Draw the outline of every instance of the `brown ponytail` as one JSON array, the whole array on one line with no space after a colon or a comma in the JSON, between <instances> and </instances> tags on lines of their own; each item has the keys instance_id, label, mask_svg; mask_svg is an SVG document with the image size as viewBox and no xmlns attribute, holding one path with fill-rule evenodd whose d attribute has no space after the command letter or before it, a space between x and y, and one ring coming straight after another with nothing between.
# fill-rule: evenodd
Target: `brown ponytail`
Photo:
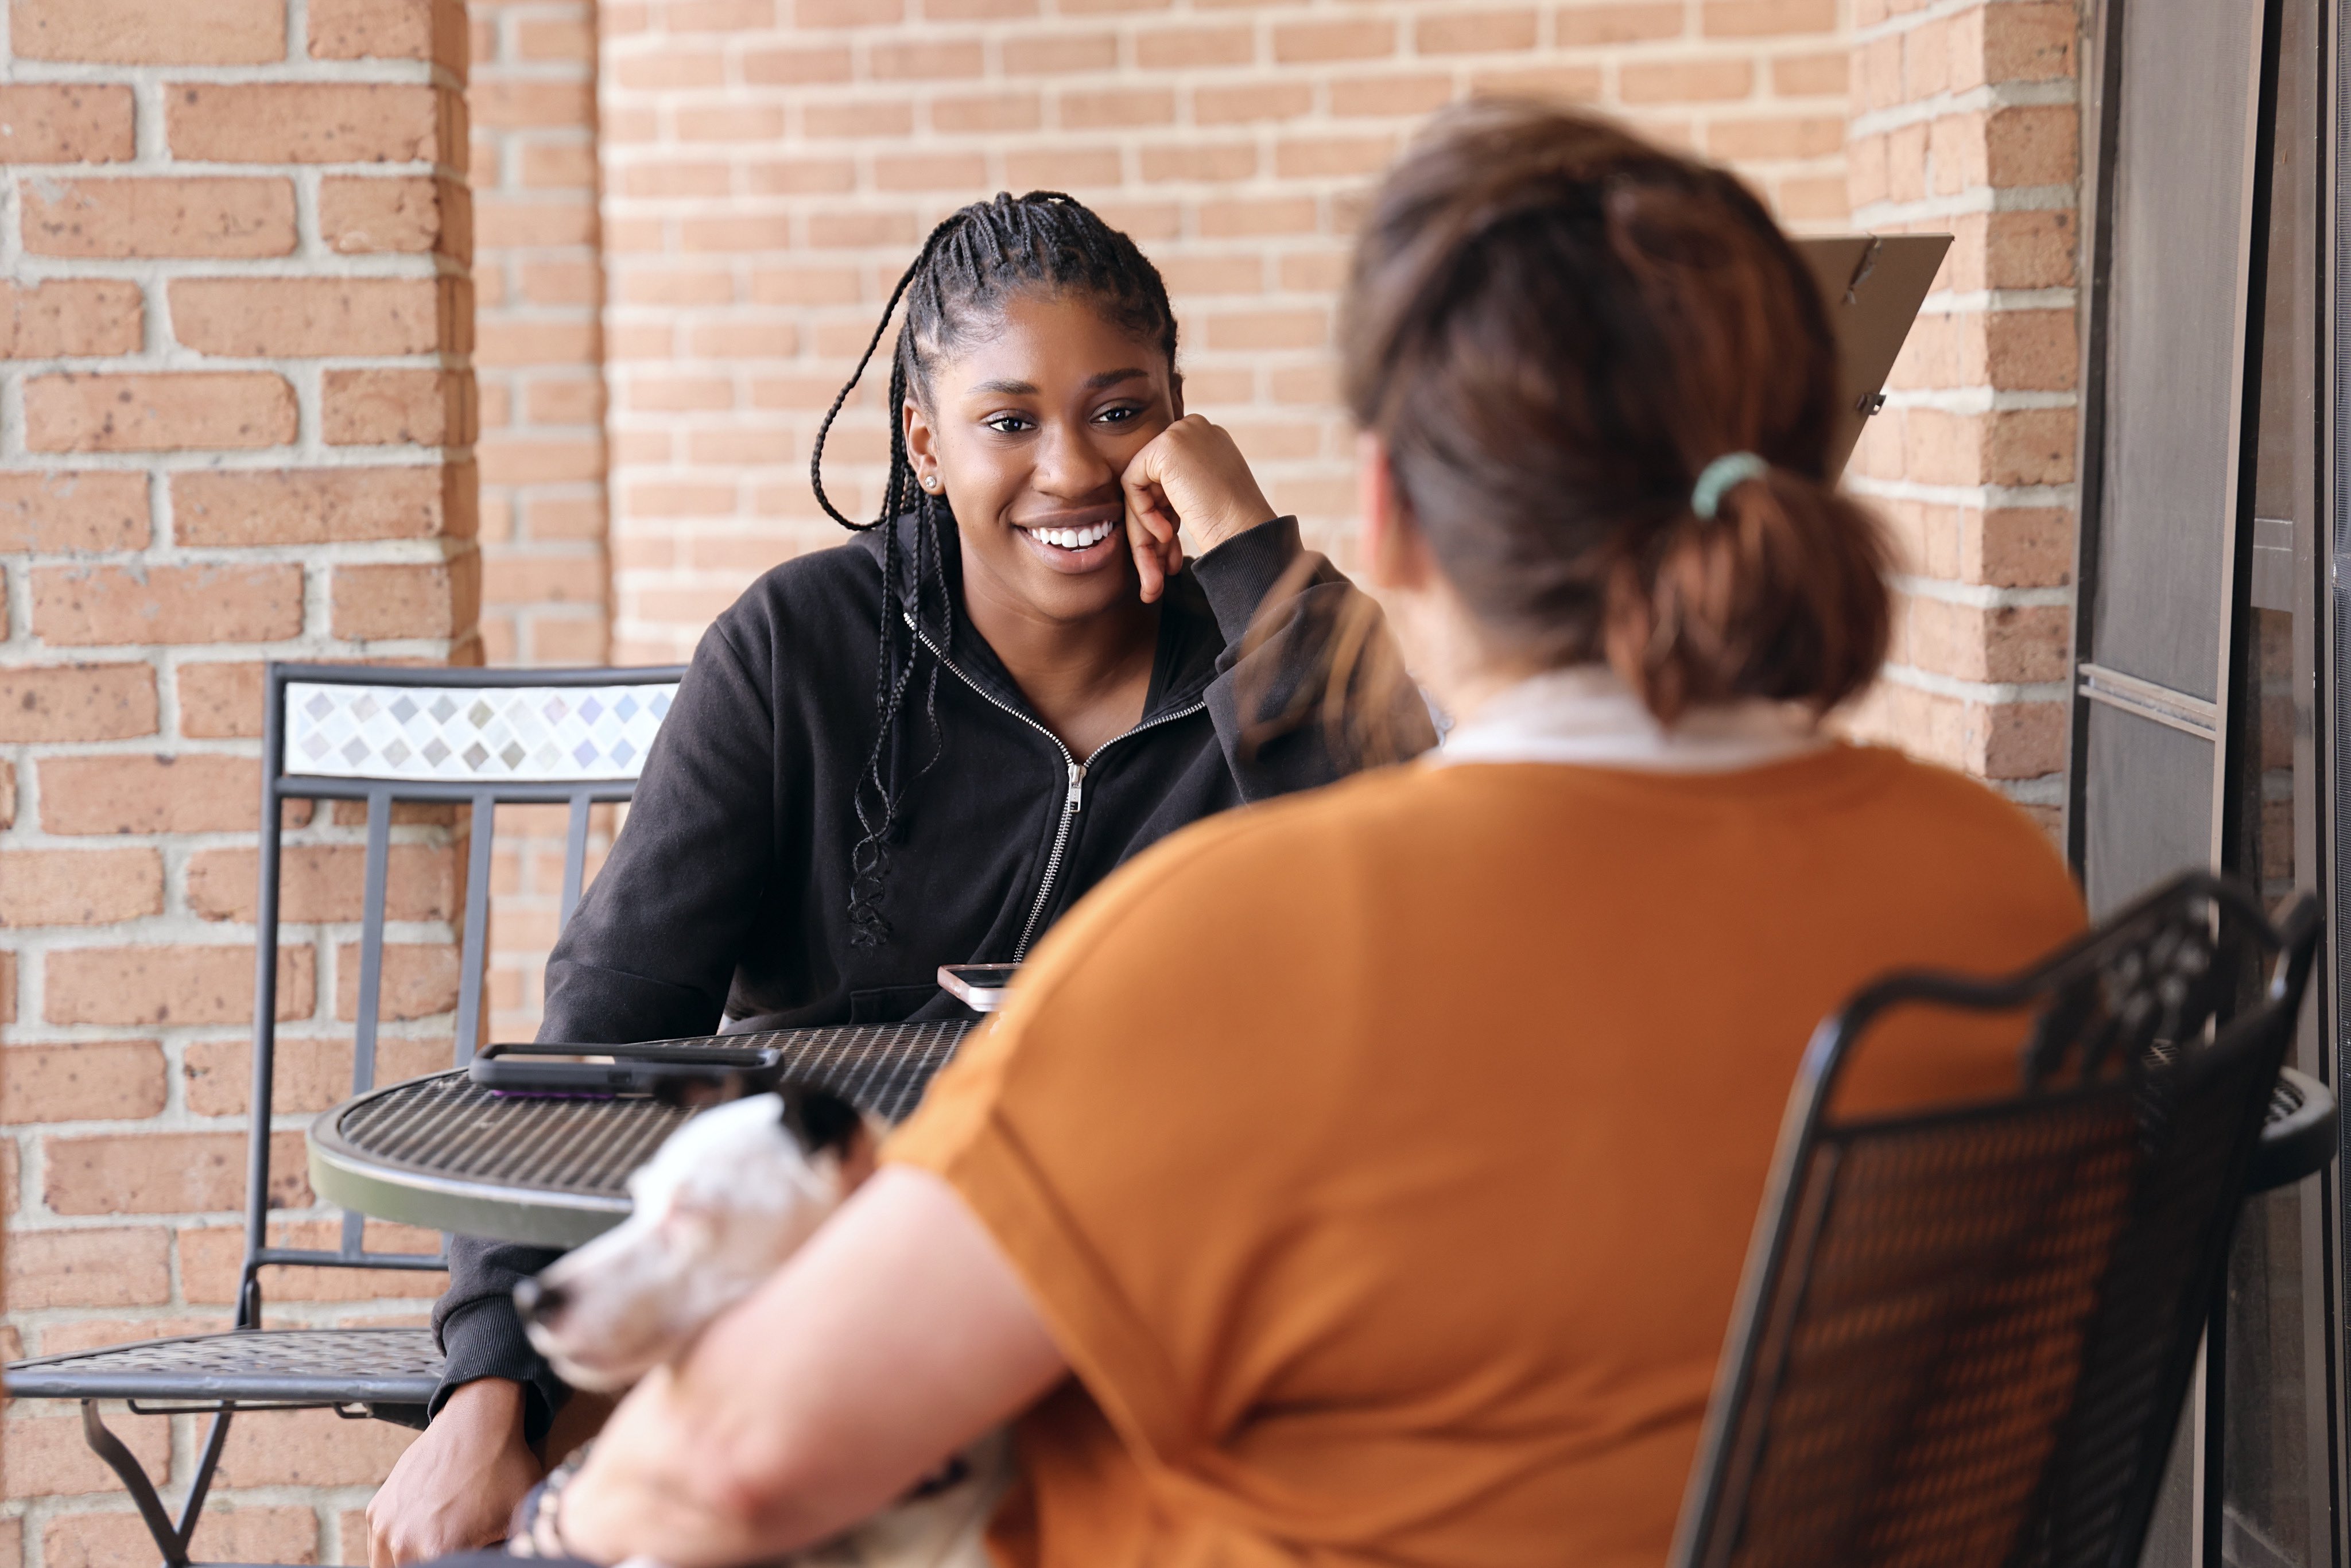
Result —
<instances>
[{"instance_id":1,"label":"brown ponytail","mask_svg":"<svg viewBox=\"0 0 2351 1568\"><path fill-rule=\"evenodd\" d=\"M1384 182L1359 244L1345 310L1345 391L1357 421L1384 438L1399 495L1448 578L1501 649L1549 666L1605 660L1667 723L1692 706L1750 696L1805 702L1823 711L1865 687L1883 659L1889 629L1886 547L1873 517L1830 485L1824 464L1835 411L1835 354L1823 306L1802 261L1755 198L1727 173L1654 148L1603 121L1531 104L1485 102L1444 116ZM1711 462L1734 453L1754 453L1768 467L1733 486L1700 517L1692 489Z\"/></svg>"}]
</instances>

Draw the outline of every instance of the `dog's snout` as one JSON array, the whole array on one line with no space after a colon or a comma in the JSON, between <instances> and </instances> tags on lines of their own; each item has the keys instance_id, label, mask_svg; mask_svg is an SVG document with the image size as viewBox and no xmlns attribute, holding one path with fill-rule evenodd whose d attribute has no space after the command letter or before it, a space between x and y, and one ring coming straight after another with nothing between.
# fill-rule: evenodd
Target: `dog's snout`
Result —
<instances>
[{"instance_id":1,"label":"dog's snout","mask_svg":"<svg viewBox=\"0 0 2351 1568\"><path fill-rule=\"evenodd\" d=\"M526 1322L548 1323L559 1314L568 1301L568 1292L559 1285L543 1284L535 1277L526 1277L517 1282L514 1290L514 1296L518 1312Z\"/></svg>"}]
</instances>

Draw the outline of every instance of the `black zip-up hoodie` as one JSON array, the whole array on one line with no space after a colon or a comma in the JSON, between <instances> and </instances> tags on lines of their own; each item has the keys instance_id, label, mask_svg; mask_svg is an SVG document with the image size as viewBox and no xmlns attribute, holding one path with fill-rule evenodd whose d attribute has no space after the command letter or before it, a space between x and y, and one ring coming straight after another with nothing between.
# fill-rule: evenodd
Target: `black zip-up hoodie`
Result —
<instances>
[{"instance_id":1,"label":"black zip-up hoodie","mask_svg":"<svg viewBox=\"0 0 2351 1568\"><path fill-rule=\"evenodd\" d=\"M852 798L875 737L882 531L786 562L760 578L705 634L644 766L625 827L549 957L543 1040L621 1042L713 1033L724 1024L764 1028L968 1015L935 983L941 964L1015 961L1078 898L1131 856L1181 827L1228 808L1332 781L1355 765L1333 750L1317 703L1292 700L1322 684L1338 613L1358 591L1321 556L1307 559L1304 583L1243 646L1261 601L1303 555L1294 518L1280 517L1231 538L1172 579L1164 596L1156 657L1140 723L1086 757L1074 757L1038 720L996 655L959 614L949 647L926 633L896 737L900 779L914 779L933 749L925 696L935 660L938 761L906 790L879 905L890 936L865 948L849 941L850 849L862 835ZM512 1285L558 1255L523 1245L453 1238L451 1286L433 1314L448 1362L434 1409L464 1381L508 1376L535 1389L527 1425L535 1441L564 1391L526 1341L511 1301ZM1404 688L1387 722L1407 755L1435 740L1416 692ZM1245 735L1244 703L1254 719L1300 707L1306 717ZM910 520L892 532L911 580ZM945 552L950 590L961 602L957 552Z\"/></svg>"}]
</instances>

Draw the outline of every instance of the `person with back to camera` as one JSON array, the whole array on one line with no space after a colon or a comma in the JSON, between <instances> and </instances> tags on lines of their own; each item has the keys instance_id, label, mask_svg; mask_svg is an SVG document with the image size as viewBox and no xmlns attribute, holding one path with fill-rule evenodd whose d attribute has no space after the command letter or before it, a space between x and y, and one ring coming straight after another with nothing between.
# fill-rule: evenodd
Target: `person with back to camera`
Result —
<instances>
[{"instance_id":1,"label":"person with back to camera","mask_svg":"<svg viewBox=\"0 0 2351 1568\"><path fill-rule=\"evenodd\" d=\"M1593 120L1533 105L1485 104L1444 115L1384 183L1362 228L1344 315L1345 387L1361 434L1364 556L1419 674L1461 722L1437 756L1186 830L1113 876L1046 939L1004 1011L941 1076L871 1178L776 1276L630 1396L536 1521L579 1559L707 1568L771 1558L870 1514L981 1431L1014 1419L1024 1480L996 1516L992 1543L1005 1564L1656 1568L1666 1556L1787 1094L1813 1026L1868 978L1905 965L2005 972L2077 932L2083 910L2059 857L2022 811L1973 780L1823 732L1822 718L1875 677L1889 631L1885 549L1873 519L1829 483L1836 367L1823 302L1790 244L1736 180ZM1847 1085L1848 1104L1888 1106L2005 1090L2012 1042L1966 1030L1872 1053Z\"/></svg>"},{"instance_id":2,"label":"person with back to camera","mask_svg":"<svg viewBox=\"0 0 2351 1568\"><path fill-rule=\"evenodd\" d=\"M935 228L899 283L865 351L870 361L904 298L887 405L896 421L880 520L848 545L787 562L758 581L705 635L645 767L623 832L549 958L544 1040L627 1041L751 1029L958 1015L934 978L941 964L1018 960L1070 904L1125 859L1179 827L1228 807L1329 781L1370 758L1284 694L1318 690L1335 666L1368 673L1394 654L1354 631L1366 601L1269 506L1228 434L1184 409L1175 319L1158 273L1127 237L1068 196L1038 193L966 206ZM432 1421L369 1507L371 1563L402 1563L497 1540L542 1468L537 1451L566 1392L524 1340L510 1290L554 1252L457 1239L449 1289L434 1313L449 1361ZM1408 755L1434 738L1416 693L1394 692L1393 746ZM824 495L820 431L810 473L826 510L854 528Z\"/></svg>"}]
</instances>

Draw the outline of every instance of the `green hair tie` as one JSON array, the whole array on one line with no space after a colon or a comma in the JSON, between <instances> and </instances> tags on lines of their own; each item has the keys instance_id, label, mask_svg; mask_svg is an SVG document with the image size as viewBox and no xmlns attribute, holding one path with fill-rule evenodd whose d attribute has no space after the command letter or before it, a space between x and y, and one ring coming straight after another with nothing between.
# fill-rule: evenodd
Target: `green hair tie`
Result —
<instances>
[{"instance_id":1,"label":"green hair tie","mask_svg":"<svg viewBox=\"0 0 2351 1568\"><path fill-rule=\"evenodd\" d=\"M1693 487L1690 501L1691 509L1699 519L1710 521L1716 517L1720 500L1730 489L1746 481L1763 477L1770 469L1766 461L1751 452L1734 452L1716 458L1702 470Z\"/></svg>"}]
</instances>

